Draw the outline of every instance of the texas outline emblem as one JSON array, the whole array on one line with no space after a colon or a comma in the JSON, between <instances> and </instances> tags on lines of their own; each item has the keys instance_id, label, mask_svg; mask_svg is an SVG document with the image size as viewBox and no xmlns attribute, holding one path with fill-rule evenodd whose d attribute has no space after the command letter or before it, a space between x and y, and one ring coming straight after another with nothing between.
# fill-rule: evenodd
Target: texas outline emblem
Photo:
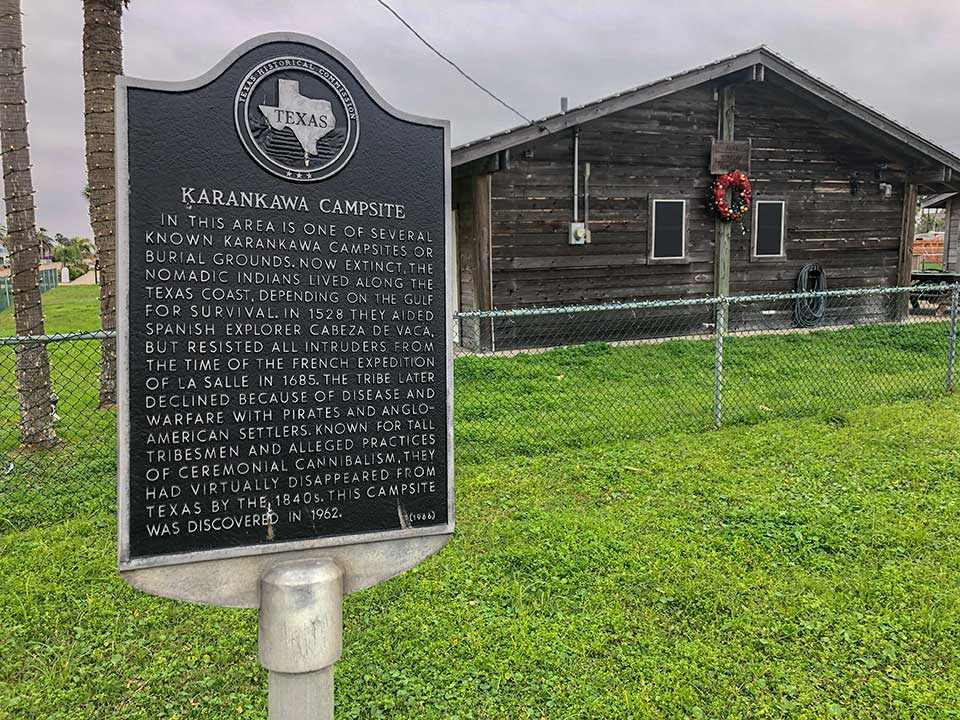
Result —
<instances>
[{"instance_id":1,"label":"texas outline emblem","mask_svg":"<svg viewBox=\"0 0 960 720\"><path fill-rule=\"evenodd\" d=\"M282 130L287 127L294 133L304 150L304 165L309 166L309 156L318 156L317 142L335 128L336 120L331 103L325 100L309 98L300 94L300 84L297 80L278 79L278 106L259 105L259 108L274 130Z\"/></svg>"},{"instance_id":2,"label":"texas outline emblem","mask_svg":"<svg viewBox=\"0 0 960 720\"><path fill-rule=\"evenodd\" d=\"M240 140L253 159L266 170L288 181L313 182L326 179L340 171L350 160L357 148L360 130L357 106L346 84L328 68L311 59L295 56L281 56L262 61L247 72L239 84L234 104L235 124ZM332 98L322 99L302 94L303 80L290 73L311 75L332 91ZM270 128L273 133L290 130L297 143L282 143L283 151L268 135L254 134L252 124ZM276 83L276 105L270 105L266 97L259 103L252 102L257 87L274 79ZM287 76L276 77L280 72Z\"/></svg>"}]
</instances>

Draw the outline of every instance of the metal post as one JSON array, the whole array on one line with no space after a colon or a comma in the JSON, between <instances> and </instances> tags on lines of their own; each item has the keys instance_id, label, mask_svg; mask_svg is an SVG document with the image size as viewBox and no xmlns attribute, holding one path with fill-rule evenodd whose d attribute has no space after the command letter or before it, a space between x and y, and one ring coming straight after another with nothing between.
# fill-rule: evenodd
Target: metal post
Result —
<instances>
[{"instance_id":1,"label":"metal post","mask_svg":"<svg viewBox=\"0 0 960 720\"><path fill-rule=\"evenodd\" d=\"M336 563L328 559L277 563L261 579L259 619L259 662L269 671L268 720L334 720L333 664L340 657L342 649L342 619L343 573Z\"/></svg>"},{"instance_id":2,"label":"metal post","mask_svg":"<svg viewBox=\"0 0 960 720\"><path fill-rule=\"evenodd\" d=\"M954 372L956 352L957 327L958 305L958 297L960 297L960 283L955 283L952 288L951 297L950 322L946 383L946 393L952 393L954 388Z\"/></svg>"},{"instance_id":3,"label":"metal post","mask_svg":"<svg viewBox=\"0 0 960 720\"><path fill-rule=\"evenodd\" d=\"M715 383L714 392L714 424L717 429L721 426L721 407L722 401L723 367L724 337L725 337L729 305L726 298L721 298L717 306L716 327Z\"/></svg>"}]
</instances>

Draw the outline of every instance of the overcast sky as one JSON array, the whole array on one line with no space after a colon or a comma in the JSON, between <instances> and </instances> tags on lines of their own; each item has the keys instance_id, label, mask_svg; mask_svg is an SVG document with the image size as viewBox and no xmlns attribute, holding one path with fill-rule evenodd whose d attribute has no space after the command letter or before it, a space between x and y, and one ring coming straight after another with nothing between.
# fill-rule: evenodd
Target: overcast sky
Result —
<instances>
[{"instance_id":1,"label":"overcast sky","mask_svg":"<svg viewBox=\"0 0 960 720\"><path fill-rule=\"evenodd\" d=\"M955 0L753 0L719 1L679 0L389 0L410 23L473 76L531 118L557 111L561 94L569 96L573 106L759 45L765 44L811 72L955 153L960 153L960 3ZM123 20L125 73L135 77L178 81L202 74L242 41L264 32L293 31L314 35L347 54L389 102L412 113L452 119L454 145L518 124L518 118L484 95L428 50L374 0L133 0ZM85 182L81 50L82 12L80 0L23 0L28 116L39 224L52 233L91 236L83 190Z\"/></svg>"}]
</instances>

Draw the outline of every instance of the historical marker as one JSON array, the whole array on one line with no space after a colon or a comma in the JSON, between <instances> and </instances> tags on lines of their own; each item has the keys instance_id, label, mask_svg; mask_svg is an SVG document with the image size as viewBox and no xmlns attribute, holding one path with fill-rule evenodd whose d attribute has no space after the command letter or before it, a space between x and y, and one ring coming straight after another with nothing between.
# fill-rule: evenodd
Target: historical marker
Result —
<instances>
[{"instance_id":1,"label":"historical marker","mask_svg":"<svg viewBox=\"0 0 960 720\"><path fill-rule=\"evenodd\" d=\"M340 563L347 592L367 586L410 567L441 547L453 529L450 311L447 242L450 211L448 123L401 113L383 101L345 57L312 38L272 34L244 44L204 77L181 84L119 78L117 92L118 152L118 304L120 384L119 447L119 565L129 582L152 593L222 605L257 605L259 577L278 559L325 557Z\"/></svg>"}]
</instances>

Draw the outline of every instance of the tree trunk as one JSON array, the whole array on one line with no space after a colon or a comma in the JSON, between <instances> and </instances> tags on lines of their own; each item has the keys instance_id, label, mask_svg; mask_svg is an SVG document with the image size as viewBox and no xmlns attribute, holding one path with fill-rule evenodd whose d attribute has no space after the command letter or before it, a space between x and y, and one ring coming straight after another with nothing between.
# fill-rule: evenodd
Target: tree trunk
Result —
<instances>
[{"instance_id":1,"label":"tree trunk","mask_svg":"<svg viewBox=\"0 0 960 720\"><path fill-rule=\"evenodd\" d=\"M115 77L122 73L121 17L123 0L84 0L83 54L86 154L89 210L100 266L100 315L102 330L114 330L116 326L116 256L115 237L116 209L114 125L114 99ZM116 344L114 339L103 340L100 385L100 403L103 408L116 404Z\"/></svg>"},{"instance_id":2,"label":"tree trunk","mask_svg":"<svg viewBox=\"0 0 960 720\"><path fill-rule=\"evenodd\" d=\"M27 128L23 65L21 13L19 0L0 0L0 138L4 185L4 196L11 266L16 331L18 335L43 335L44 329L39 281L40 245L36 231L32 181ZM22 443L26 446L47 446L56 442L49 363L46 346L38 342L16 346L16 372L20 411L20 427Z\"/></svg>"}]
</instances>

